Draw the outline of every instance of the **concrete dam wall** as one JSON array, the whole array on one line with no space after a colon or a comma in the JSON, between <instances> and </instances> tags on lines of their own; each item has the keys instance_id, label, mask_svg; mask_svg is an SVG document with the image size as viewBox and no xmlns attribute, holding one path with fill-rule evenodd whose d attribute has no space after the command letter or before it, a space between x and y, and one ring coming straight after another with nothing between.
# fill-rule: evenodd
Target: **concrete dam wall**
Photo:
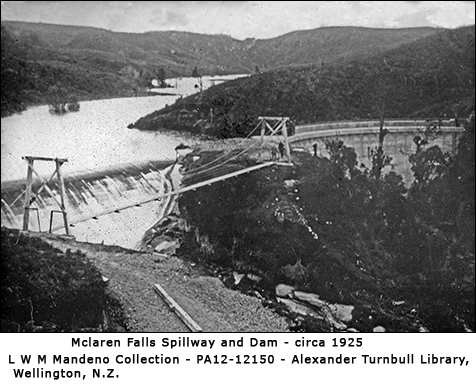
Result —
<instances>
[{"instance_id":1,"label":"concrete dam wall","mask_svg":"<svg viewBox=\"0 0 476 388\"><path fill-rule=\"evenodd\" d=\"M313 154L313 145L317 144L317 156L328 156L325 144L329 141L336 140L342 140L346 146L354 148L359 162L371 168L371 151L378 147L379 137L379 121L363 121L359 122L340 122L298 126L296 128L295 134L289 138L291 148L302 148ZM411 184L413 177L408 157L416 151L416 146L413 139L422 133L427 127L428 123L423 120L395 120L386 122L384 126L389 132L384 139L384 152L392 158L391 166L385 172L392 171L402 175L406 184ZM455 127L454 122L442 121L440 126L437 130L438 134L435 139L430 140L426 148L437 145L445 152L456 153L458 141L465 130L461 127Z\"/></svg>"}]
</instances>

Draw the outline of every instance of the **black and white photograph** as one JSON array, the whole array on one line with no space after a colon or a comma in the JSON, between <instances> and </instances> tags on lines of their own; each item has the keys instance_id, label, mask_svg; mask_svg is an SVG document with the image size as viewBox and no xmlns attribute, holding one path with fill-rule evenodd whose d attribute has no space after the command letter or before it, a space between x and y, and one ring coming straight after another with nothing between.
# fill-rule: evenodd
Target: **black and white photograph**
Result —
<instances>
[{"instance_id":1,"label":"black and white photograph","mask_svg":"<svg viewBox=\"0 0 476 388\"><path fill-rule=\"evenodd\" d=\"M345 334L344 339L363 333L395 333L475 333L475 3L471 1L1 1L1 333L81 333L81 339L101 333L293 333L298 340L311 333ZM189 337L179 337L178 346L188 346ZM140 346L149 346L144 336Z\"/></svg>"}]
</instances>

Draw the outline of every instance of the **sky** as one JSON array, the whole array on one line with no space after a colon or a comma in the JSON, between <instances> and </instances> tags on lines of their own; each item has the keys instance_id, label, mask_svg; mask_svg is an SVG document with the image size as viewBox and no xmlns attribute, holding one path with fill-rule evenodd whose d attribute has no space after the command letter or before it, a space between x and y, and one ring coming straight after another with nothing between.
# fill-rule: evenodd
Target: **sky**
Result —
<instances>
[{"instance_id":1,"label":"sky","mask_svg":"<svg viewBox=\"0 0 476 388\"><path fill-rule=\"evenodd\" d=\"M226 34L238 39L252 38L263 39L275 37L292 31L310 29L327 26L357 26L381 28L398 28L426 26L452 28L475 23L475 1L469 1L227 1L1 1L1 20L9 20L98 27L114 31L138 33L152 31L174 30L213 34Z\"/></svg>"}]
</instances>

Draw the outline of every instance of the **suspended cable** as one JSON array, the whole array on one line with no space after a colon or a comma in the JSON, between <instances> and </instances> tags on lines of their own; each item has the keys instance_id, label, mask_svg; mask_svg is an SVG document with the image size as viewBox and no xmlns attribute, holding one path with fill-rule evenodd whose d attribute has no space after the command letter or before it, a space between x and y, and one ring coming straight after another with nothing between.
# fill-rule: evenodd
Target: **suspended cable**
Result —
<instances>
[{"instance_id":1,"label":"suspended cable","mask_svg":"<svg viewBox=\"0 0 476 388\"><path fill-rule=\"evenodd\" d=\"M229 151L217 158L211 161L204 164L205 165L200 166L195 169L191 170L188 170L189 173L198 171L205 167L218 161L231 154L234 150L230 150L232 151ZM256 130L261 124L261 120L250 133L242 140L239 142L242 142L250 137Z\"/></svg>"},{"instance_id":2,"label":"suspended cable","mask_svg":"<svg viewBox=\"0 0 476 388\"><path fill-rule=\"evenodd\" d=\"M261 145L259 144L255 143L250 146L236 155L227 160L226 161L214 166L212 166L207 169L200 171L197 173L195 174L201 174L205 172L210 171L223 165L237 158L246 152L248 152L251 148Z\"/></svg>"}]
</instances>

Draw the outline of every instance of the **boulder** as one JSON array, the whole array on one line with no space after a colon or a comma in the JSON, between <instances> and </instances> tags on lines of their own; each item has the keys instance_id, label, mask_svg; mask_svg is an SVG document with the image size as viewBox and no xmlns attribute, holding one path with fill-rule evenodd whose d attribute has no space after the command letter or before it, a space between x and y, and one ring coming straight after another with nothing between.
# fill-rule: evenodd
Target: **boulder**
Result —
<instances>
[{"instance_id":1,"label":"boulder","mask_svg":"<svg viewBox=\"0 0 476 388\"><path fill-rule=\"evenodd\" d=\"M165 261L168 260L168 256L161 254L160 254L157 252L153 252L154 257L154 261L157 263L160 263Z\"/></svg>"},{"instance_id":2,"label":"boulder","mask_svg":"<svg viewBox=\"0 0 476 388\"><path fill-rule=\"evenodd\" d=\"M290 180L285 180L284 183L285 187L288 188L292 188L296 186L299 182L299 181L292 179Z\"/></svg>"},{"instance_id":3,"label":"boulder","mask_svg":"<svg viewBox=\"0 0 476 388\"><path fill-rule=\"evenodd\" d=\"M349 306L337 304L330 304L320 299L318 295L310 293L299 291L294 291L294 297L299 300L305 302L309 304L317 307L321 313L330 324L337 329L344 330L347 326L342 322L348 322L352 320L352 315L351 313L355 306Z\"/></svg>"},{"instance_id":4,"label":"boulder","mask_svg":"<svg viewBox=\"0 0 476 388\"><path fill-rule=\"evenodd\" d=\"M300 291L295 291L293 296L297 299L313 305L319 307L326 307L327 303L319 299L319 295L314 294Z\"/></svg>"},{"instance_id":5,"label":"boulder","mask_svg":"<svg viewBox=\"0 0 476 388\"><path fill-rule=\"evenodd\" d=\"M165 236L156 236L155 238L150 241L150 245L154 248L159 245L163 243L163 242L167 242L171 241L171 239Z\"/></svg>"},{"instance_id":6,"label":"boulder","mask_svg":"<svg viewBox=\"0 0 476 388\"><path fill-rule=\"evenodd\" d=\"M288 299L282 298L277 298L277 301L284 304L289 311L303 316L308 316L313 317L317 319L323 320L323 317L317 312L312 309L297 302Z\"/></svg>"},{"instance_id":7,"label":"boulder","mask_svg":"<svg viewBox=\"0 0 476 388\"><path fill-rule=\"evenodd\" d=\"M190 230L190 226L187 222L186 220L181 218L181 219L178 220L177 225L178 229L181 231L189 232Z\"/></svg>"},{"instance_id":8,"label":"boulder","mask_svg":"<svg viewBox=\"0 0 476 388\"><path fill-rule=\"evenodd\" d=\"M168 215L167 218L168 219L171 221L177 221L181 218L177 215L178 214L172 213Z\"/></svg>"},{"instance_id":9,"label":"boulder","mask_svg":"<svg viewBox=\"0 0 476 388\"><path fill-rule=\"evenodd\" d=\"M376 333L382 333L386 332L386 329L384 327L380 326L377 326L373 328L373 332Z\"/></svg>"},{"instance_id":10,"label":"boulder","mask_svg":"<svg viewBox=\"0 0 476 388\"><path fill-rule=\"evenodd\" d=\"M242 279L245 275L243 274L237 273L239 272L234 271L233 274L234 281L234 285L238 285Z\"/></svg>"},{"instance_id":11,"label":"boulder","mask_svg":"<svg viewBox=\"0 0 476 388\"><path fill-rule=\"evenodd\" d=\"M247 277L254 282L258 283L259 282L262 280L262 277L255 275L251 273L249 273L248 272Z\"/></svg>"},{"instance_id":12,"label":"boulder","mask_svg":"<svg viewBox=\"0 0 476 388\"><path fill-rule=\"evenodd\" d=\"M171 223L167 226L166 230L168 231L173 230L179 230L179 226L178 228L179 222L177 221L171 221Z\"/></svg>"},{"instance_id":13,"label":"boulder","mask_svg":"<svg viewBox=\"0 0 476 388\"><path fill-rule=\"evenodd\" d=\"M156 224L156 227L162 227L166 226L171 223L171 220L167 217L163 218Z\"/></svg>"},{"instance_id":14,"label":"boulder","mask_svg":"<svg viewBox=\"0 0 476 388\"><path fill-rule=\"evenodd\" d=\"M176 249L180 248L180 244L176 241L164 241L160 243L154 248L156 252L171 255L176 253Z\"/></svg>"},{"instance_id":15,"label":"boulder","mask_svg":"<svg viewBox=\"0 0 476 388\"><path fill-rule=\"evenodd\" d=\"M147 230L144 235L143 240L145 241L149 241L154 238L154 237L156 233L156 229L152 228L148 230Z\"/></svg>"},{"instance_id":16,"label":"boulder","mask_svg":"<svg viewBox=\"0 0 476 388\"><path fill-rule=\"evenodd\" d=\"M337 319L343 322L349 322L353 320L352 311L353 311L355 307L351 305L334 304L335 309L335 314L334 314Z\"/></svg>"},{"instance_id":17,"label":"boulder","mask_svg":"<svg viewBox=\"0 0 476 388\"><path fill-rule=\"evenodd\" d=\"M275 293L276 291L276 296L281 297L292 297L293 291L294 293L295 288L291 286L283 284L279 284L276 286Z\"/></svg>"}]
</instances>

